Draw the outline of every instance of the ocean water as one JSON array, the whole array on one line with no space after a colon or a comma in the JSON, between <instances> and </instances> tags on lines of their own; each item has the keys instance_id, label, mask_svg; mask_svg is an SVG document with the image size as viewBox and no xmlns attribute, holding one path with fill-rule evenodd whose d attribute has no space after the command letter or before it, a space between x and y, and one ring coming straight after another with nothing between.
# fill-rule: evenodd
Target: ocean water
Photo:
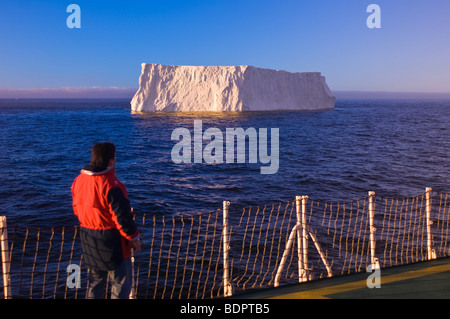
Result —
<instances>
[{"instance_id":1,"label":"ocean water","mask_svg":"<svg viewBox=\"0 0 450 319\"><path fill-rule=\"evenodd\" d=\"M426 187L449 192L450 185L450 100L364 100L337 100L335 110L315 112L260 112L197 114L131 114L128 100L0 100L0 215L5 215L10 222L26 226L63 226L76 225L77 221L72 212L70 186L82 167L89 162L91 145L100 141L113 141L117 147L116 173L126 186L135 212L160 215L189 214L217 210L226 199L236 206L260 206L294 199L296 195L307 195L311 198L330 201L347 201L364 197L369 190L388 197L412 196L423 193ZM175 164L171 157L172 148L178 142L171 139L172 131L181 126L193 132L194 122L197 118L202 120L203 128L219 128L225 134L226 128L279 129L279 168L276 174L264 175L259 172L263 163Z\"/></svg>"}]
</instances>

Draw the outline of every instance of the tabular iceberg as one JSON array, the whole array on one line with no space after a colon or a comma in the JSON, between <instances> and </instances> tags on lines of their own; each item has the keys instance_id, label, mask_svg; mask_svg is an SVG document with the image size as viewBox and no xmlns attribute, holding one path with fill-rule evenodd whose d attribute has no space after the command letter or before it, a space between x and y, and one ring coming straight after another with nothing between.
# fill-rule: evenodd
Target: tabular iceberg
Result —
<instances>
[{"instance_id":1,"label":"tabular iceberg","mask_svg":"<svg viewBox=\"0 0 450 319\"><path fill-rule=\"evenodd\" d=\"M139 79L139 87L131 102L131 110L138 112L186 112L207 111L211 112L234 111L263 111L286 110L325 110L334 108L335 98L326 83L320 72L291 73L286 71L282 71L258 68L251 66L174 66L142 63L142 72Z\"/></svg>"}]
</instances>

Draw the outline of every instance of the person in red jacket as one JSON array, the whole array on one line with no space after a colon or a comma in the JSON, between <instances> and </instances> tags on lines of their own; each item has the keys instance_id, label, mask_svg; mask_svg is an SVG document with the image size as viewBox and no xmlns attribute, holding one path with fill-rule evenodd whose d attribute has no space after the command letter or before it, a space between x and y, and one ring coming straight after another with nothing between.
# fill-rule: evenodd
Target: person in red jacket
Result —
<instances>
[{"instance_id":1,"label":"person in red jacket","mask_svg":"<svg viewBox=\"0 0 450 319\"><path fill-rule=\"evenodd\" d=\"M132 209L125 186L121 183L115 175L116 149L114 143L96 143L92 148L90 165L86 165L72 184L73 210L80 223L80 237L84 261L88 269L88 277L89 283L86 298L91 299L104 298L108 272L111 278L112 285L111 290L111 298L116 299L128 298L130 293L132 284L131 272L132 262L131 264L132 248L137 252L142 248L139 241L139 232L133 218Z\"/></svg>"}]
</instances>

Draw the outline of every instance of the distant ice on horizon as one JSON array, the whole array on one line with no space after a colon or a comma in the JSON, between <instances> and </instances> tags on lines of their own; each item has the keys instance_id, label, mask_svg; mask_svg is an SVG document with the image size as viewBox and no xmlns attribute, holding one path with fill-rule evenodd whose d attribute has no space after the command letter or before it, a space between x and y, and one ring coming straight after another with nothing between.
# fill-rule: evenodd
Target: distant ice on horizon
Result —
<instances>
[{"instance_id":1,"label":"distant ice on horizon","mask_svg":"<svg viewBox=\"0 0 450 319\"><path fill-rule=\"evenodd\" d=\"M258 68L251 66L176 66L142 63L142 70L139 80L139 87L131 102L131 110L138 112L184 112L207 111L262 111L285 110L319 110L334 109L335 97L326 83L325 78L318 72L291 73L289 72Z\"/></svg>"}]
</instances>

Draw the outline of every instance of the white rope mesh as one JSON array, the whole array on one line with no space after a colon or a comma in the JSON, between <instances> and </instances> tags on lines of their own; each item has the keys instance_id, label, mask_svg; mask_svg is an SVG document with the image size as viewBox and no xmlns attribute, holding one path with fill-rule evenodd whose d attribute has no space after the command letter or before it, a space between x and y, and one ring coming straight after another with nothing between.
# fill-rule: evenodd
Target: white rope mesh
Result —
<instances>
[{"instance_id":1,"label":"white rope mesh","mask_svg":"<svg viewBox=\"0 0 450 319\"><path fill-rule=\"evenodd\" d=\"M223 264L222 209L210 213L185 216L163 216L137 215L136 221L142 234L144 243L143 251L134 258L135 293L137 298L168 299L195 298L214 298L223 296ZM12 298L84 298L87 284L87 276L79 241L78 227L46 228L25 227L9 223L7 228L1 228L1 234L7 231L10 268L9 272ZM235 293L257 288L274 286L276 274L291 232L297 223L296 201L267 206L236 208L231 205L228 216L229 242L229 278ZM427 240L431 237L431 246L436 257L450 256L448 241L450 229L450 194L431 192L430 217L431 234L427 233L427 207L426 194L403 198L387 198L375 195L374 226L375 256L381 268L428 260ZM371 251L368 197L348 202L327 202L311 199L307 201L306 210L307 248L307 263L305 267L311 280L329 276L330 269L333 276L364 271L371 262ZM280 279L282 283L297 282L299 274L298 247L297 242L289 248ZM80 265L82 288L68 288L66 282L68 276L66 269L69 264Z\"/></svg>"}]
</instances>

